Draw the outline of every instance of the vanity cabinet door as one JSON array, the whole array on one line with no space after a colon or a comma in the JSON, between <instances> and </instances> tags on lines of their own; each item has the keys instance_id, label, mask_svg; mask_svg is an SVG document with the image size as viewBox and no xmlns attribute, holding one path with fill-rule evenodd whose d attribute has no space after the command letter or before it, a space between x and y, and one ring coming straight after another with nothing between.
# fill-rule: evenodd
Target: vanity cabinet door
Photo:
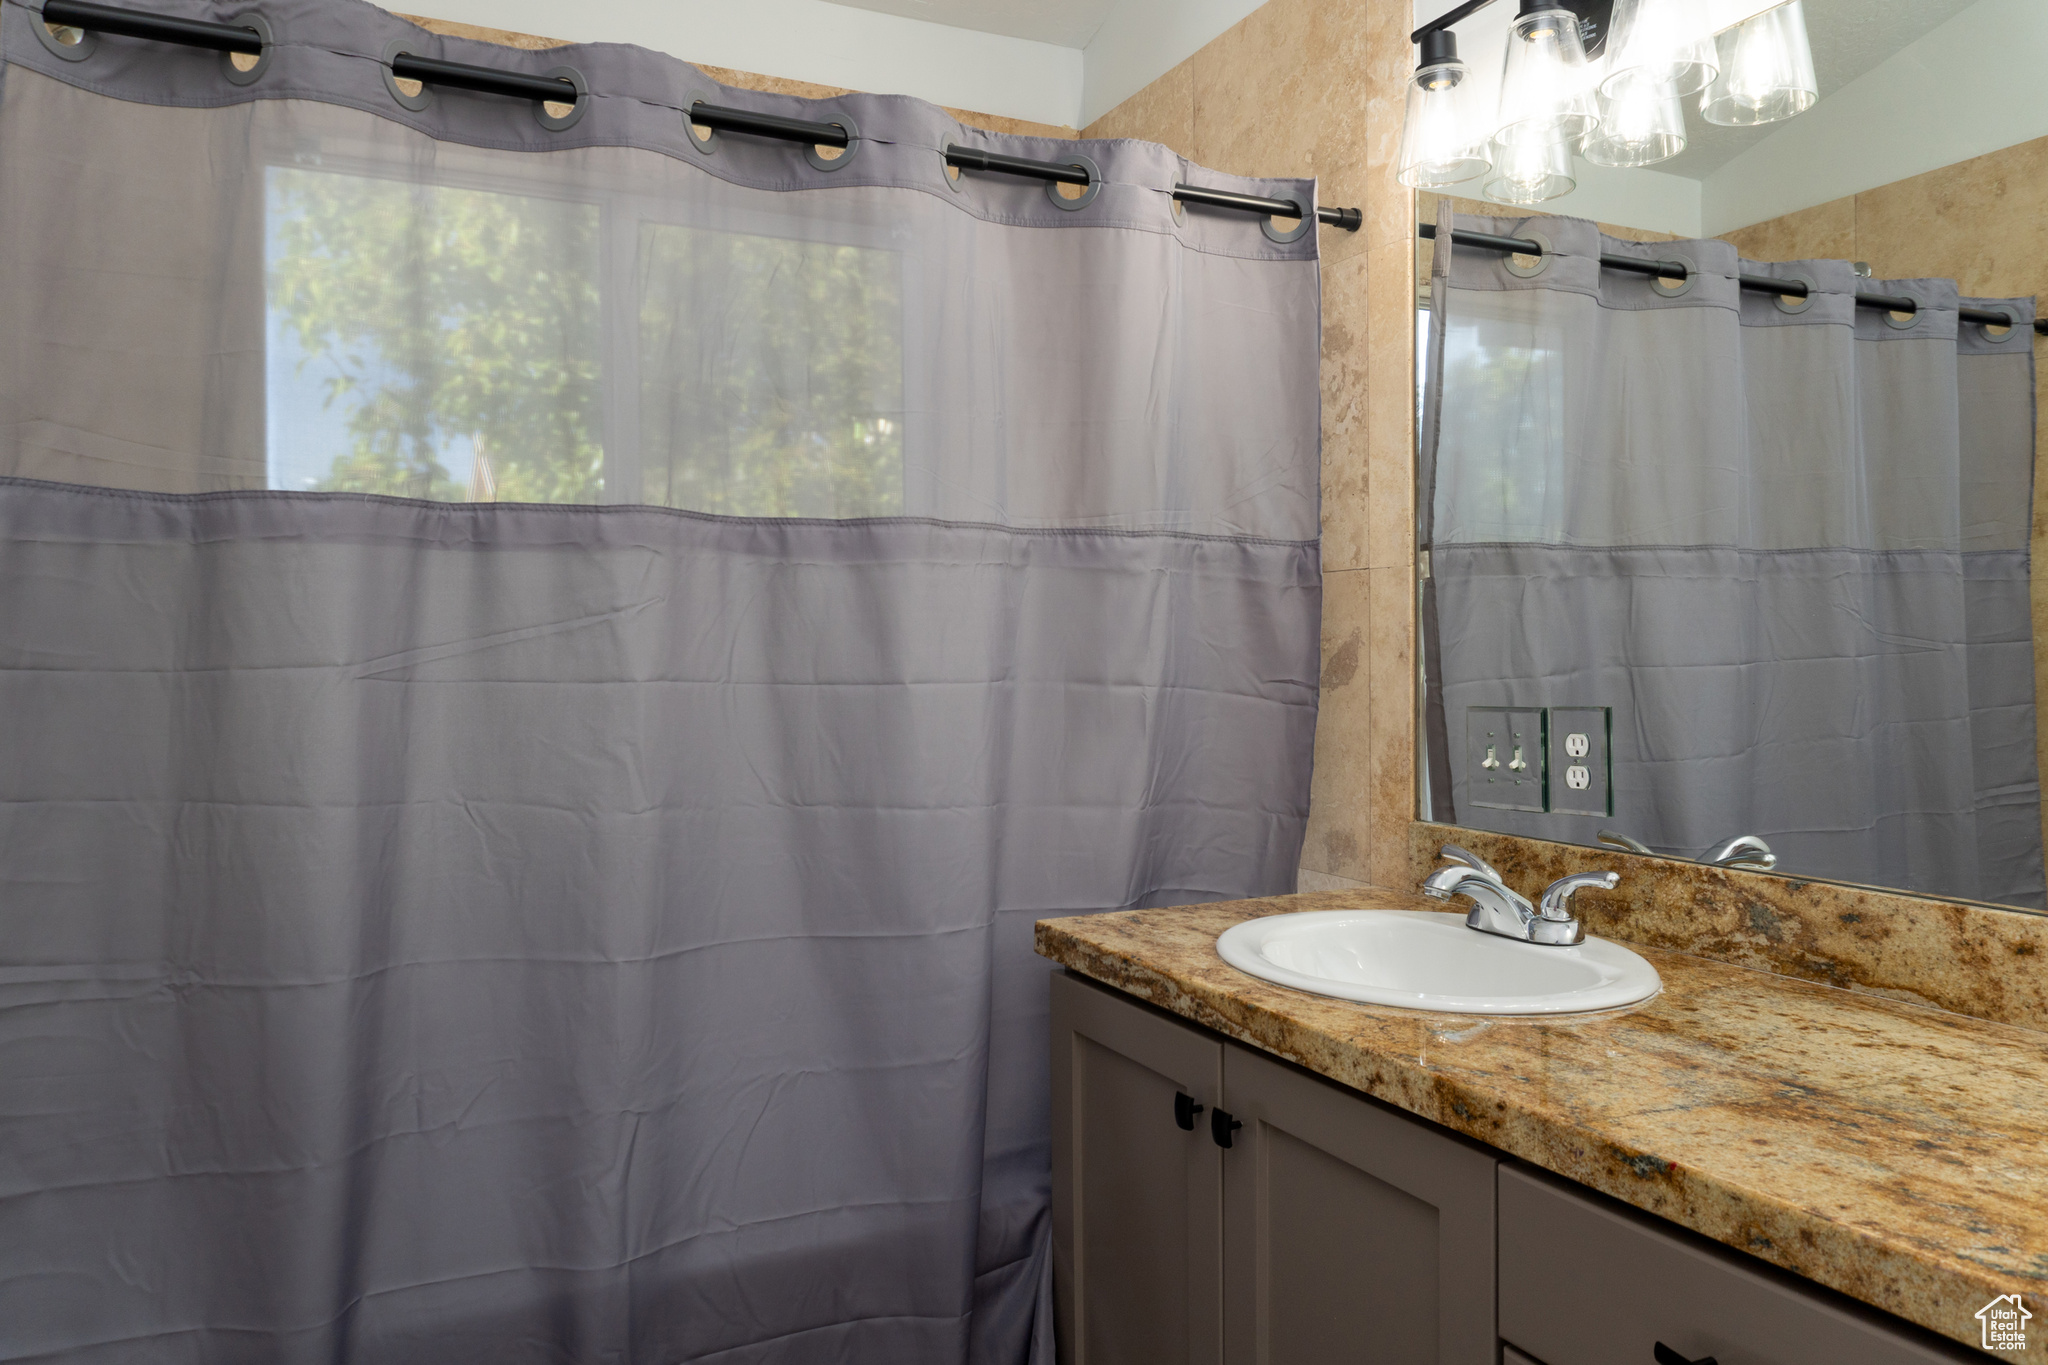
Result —
<instances>
[{"instance_id":1,"label":"vanity cabinet door","mask_svg":"<svg viewBox=\"0 0 2048 1365\"><path fill-rule=\"evenodd\" d=\"M1657 1365L1659 1342L1688 1361L1713 1357L1721 1365L1929 1365L1983 1358L1975 1353L1825 1289L1544 1174L1504 1165L1499 1177L1500 1334L1543 1365Z\"/></svg>"},{"instance_id":2,"label":"vanity cabinet door","mask_svg":"<svg viewBox=\"0 0 2048 1365\"><path fill-rule=\"evenodd\" d=\"M1100 986L1061 973L1051 979L1055 1306L1059 1359L1066 1365L1219 1365L1222 1315L1222 1151L1212 1139L1210 1119L1222 1093L1222 1044L1216 1037Z\"/></svg>"},{"instance_id":3,"label":"vanity cabinet door","mask_svg":"<svg viewBox=\"0 0 2048 1365\"><path fill-rule=\"evenodd\" d=\"M1375 1365L1495 1365L1498 1348L1495 1320L1495 1154L1490 1150L1294 1067L1229 1042L1224 1045L1224 1100L1227 1113L1240 1124L1223 1156L1225 1203L1226 1358L1233 1365L1334 1365L1342 1361Z\"/></svg>"}]
</instances>

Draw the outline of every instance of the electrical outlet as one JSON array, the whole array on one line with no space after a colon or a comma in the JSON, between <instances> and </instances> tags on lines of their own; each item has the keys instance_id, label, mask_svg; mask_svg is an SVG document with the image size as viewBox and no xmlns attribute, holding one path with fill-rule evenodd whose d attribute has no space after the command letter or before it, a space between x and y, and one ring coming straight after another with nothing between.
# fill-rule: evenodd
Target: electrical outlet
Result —
<instances>
[{"instance_id":1,"label":"electrical outlet","mask_svg":"<svg viewBox=\"0 0 2048 1365\"><path fill-rule=\"evenodd\" d=\"M1545 742L1544 713L1536 708L1469 708L1467 718L1467 775L1472 805L1489 808L1541 812L1547 809L1548 748Z\"/></svg>"},{"instance_id":2,"label":"electrical outlet","mask_svg":"<svg viewBox=\"0 0 2048 1365\"><path fill-rule=\"evenodd\" d=\"M1612 815L1611 708L1551 708L1547 713L1550 761L1563 778L1552 793L1549 809L1555 813L1608 817Z\"/></svg>"}]
</instances>

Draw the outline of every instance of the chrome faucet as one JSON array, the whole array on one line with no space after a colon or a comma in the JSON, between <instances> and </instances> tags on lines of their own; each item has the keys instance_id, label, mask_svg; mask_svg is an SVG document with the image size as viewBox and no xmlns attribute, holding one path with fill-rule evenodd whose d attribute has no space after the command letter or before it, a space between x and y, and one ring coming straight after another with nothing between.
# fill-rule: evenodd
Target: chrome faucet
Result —
<instances>
[{"instance_id":1,"label":"chrome faucet","mask_svg":"<svg viewBox=\"0 0 2048 1365\"><path fill-rule=\"evenodd\" d=\"M1499 873L1482 859L1457 845L1445 845L1440 854L1450 865L1436 869L1425 878L1421 888L1424 894L1443 901L1461 895L1474 902L1466 920L1467 927L1524 942L1554 946L1572 946L1584 941L1584 926L1570 913L1570 899L1575 892L1589 888L1612 889L1620 879L1615 872L1578 873L1556 880L1543 893L1537 906L1507 886Z\"/></svg>"},{"instance_id":2,"label":"chrome faucet","mask_svg":"<svg viewBox=\"0 0 2048 1365\"><path fill-rule=\"evenodd\" d=\"M1725 867L1751 868L1767 871L1774 869L1777 859L1765 841L1757 835L1747 834L1729 839L1704 852L1697 861L1703 864Z\"/></svg>"}]
</instances>

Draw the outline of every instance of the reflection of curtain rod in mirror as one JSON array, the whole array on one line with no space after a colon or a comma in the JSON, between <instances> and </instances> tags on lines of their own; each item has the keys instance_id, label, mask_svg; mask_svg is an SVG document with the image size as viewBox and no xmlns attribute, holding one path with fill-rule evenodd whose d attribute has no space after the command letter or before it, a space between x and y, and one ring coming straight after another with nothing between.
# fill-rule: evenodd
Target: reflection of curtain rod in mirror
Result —
<instances>
[{"instance_id":1,"label":"reflection of curtain rod in mirror","mask_svg":"<svg viewBox=\"0 0 2048 1365\"><path fill-rule=\"evenodd\" d=\"M1456 245L1541 257L1546 248L1537 241L1457 228L1451 236ZM1681 282L1690 276L1690 267L1684 261L1658 261L1604 254L1600 258L1601 267ZM1810 291L1804 282L1739 274L1736 280L1742 289L1803 299ZM1855 295L1856 305L1900 313L1914 313L1918 308L1916 301L1907 298L1860 293ZM1960 320L1992 326L2013 326L2015 321L2006 313L1961 306L1957 311ZM1423 224L1418 227L1418 238L1433 240L1439 235L1435 224ZM2033 322L2034 331L2048 336L2048 317Z\"/></svg>"},{"instance_id":2,"label":"reflection of curtain rod in mirror","mask_svg":"<svg viewBox=\"0 0 2048 1365\"><path fill-rule=\"evenodd\" d=\"M188 20L78 0L44 0L41 23L225 52L262 56L267 40L256 29L241 25ZM390 58L389 71L394 78L559 104L576 105L582 93L571 81L400 53ZM848 148L854 138L842 124L792 119L697 101L686 112L691 124L817 146ZM1089 186L1095 173L1081 164L1037 161L948 144L943 153L946 164L959 168L1004 173L1055 183ZM1176 183L1170 193L1174 200L1216 208L1282 218L1302 218L1304 204ZM1315 220L1354 232L1362 226L1362 209L1316 207Z\"/></svg>"}]
</instances>

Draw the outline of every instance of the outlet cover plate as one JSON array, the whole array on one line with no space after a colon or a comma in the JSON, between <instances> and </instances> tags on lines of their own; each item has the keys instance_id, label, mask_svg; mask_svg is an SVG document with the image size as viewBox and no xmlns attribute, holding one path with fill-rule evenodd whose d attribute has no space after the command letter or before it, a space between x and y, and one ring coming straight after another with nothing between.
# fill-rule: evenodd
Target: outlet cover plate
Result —
<instances>
[{"instance_id":1,"label":"outlet cover plate","mask_svg":"<svg viewBox=\"0 0 2048 1365\"><path fill-rule=\"evenodd\" d=\"M1549 808L1552 813L1608 817L1613 816L1611 743L1612 709L1603 707L1555 707L1548 710L1547 745L1552 783Z\"/></svg>"},{"instance_id":2,"label":"outlet cover plate","mask_svg":"<svg viewBox=\"0 0 2048 1365\"><path fill-rule=\"evenodd\" d=\"M1544 812L1547 807L1547 753L1544 728L1545 714L1540 708L1478 707L1468 709L1466 774L1472 805L1495 809Z\"/></svg>"}]
</instances>

